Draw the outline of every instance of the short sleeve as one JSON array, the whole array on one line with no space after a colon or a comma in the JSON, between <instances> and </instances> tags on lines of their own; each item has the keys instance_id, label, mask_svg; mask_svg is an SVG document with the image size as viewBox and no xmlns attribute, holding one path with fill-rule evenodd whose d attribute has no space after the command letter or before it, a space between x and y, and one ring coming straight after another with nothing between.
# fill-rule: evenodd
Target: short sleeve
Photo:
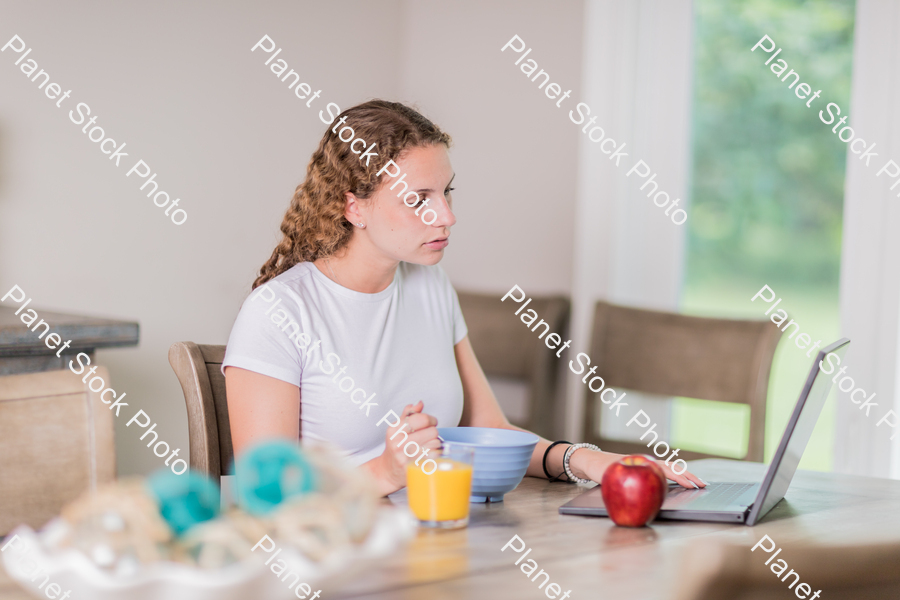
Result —
<instances>
[{"instance_id":1,"label":"short sleeve","mask_svg":"<svg viewBox=\"0 0 900 600\"><path fill-rule=\"evenodd\" d=\"M456 291L451 287L453 307L454 340L454 346L460 342L466 337L468 332L466 323L462 313Z\"/></svg>"},{"instance_id":2,"label":"short sleeve","mask_svg":"<svg viewBox=\"0 0 900 600\"><path fill-rule=\"evenodd\" d=\"M302 333L297 298L280 282L270 282L253 291L243 304L231 332L222 366L222 373L227 366L238 367L300 386L302 380L304 355L297 341Z\"/></svg>"},{"instance_id":3,"label":"short sleeve","mask_svg":"<svg viewBox=\"0 0 900 600\"><path fill-rule=\"evenodd\" d=\"M440 266L432 267L438 275L437 279L441 294L444 299L443 302L449 301L449 304L444 304L444 306L450 306L452 311L451 320L453 331L453 342L454 346L464 339L467 335L468 331L466 323L460 307L458 296L452 284L446 274Z\"/></svg>"}]
</instances>

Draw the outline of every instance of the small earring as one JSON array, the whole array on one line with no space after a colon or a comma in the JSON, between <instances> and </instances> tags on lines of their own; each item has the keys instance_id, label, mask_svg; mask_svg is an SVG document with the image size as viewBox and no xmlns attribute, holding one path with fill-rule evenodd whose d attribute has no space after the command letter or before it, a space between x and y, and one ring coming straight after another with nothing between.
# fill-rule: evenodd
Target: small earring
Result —
<instances>
[{"instance_id":1,"label":"small earring","mask_svg":"<svg viewBox=\"0 0 900 600\"><path fill-rule=\"evenodd\" d=\"M365 228L366 225L364 223L360 222L356 224L356 225L361 228Z\"/></svg>"}]
</instances>

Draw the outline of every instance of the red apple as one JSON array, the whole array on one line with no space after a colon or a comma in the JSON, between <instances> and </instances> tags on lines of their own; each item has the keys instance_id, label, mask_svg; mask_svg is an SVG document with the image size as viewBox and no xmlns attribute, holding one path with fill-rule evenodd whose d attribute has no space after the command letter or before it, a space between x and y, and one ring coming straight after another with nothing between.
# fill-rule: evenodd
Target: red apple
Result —
<instances>
[{"instance_id":1,"label":"red apple","mask_svg":"<svg viewBox=\"0 0 900 600\"><path fill-rule=\"evenodd\" d=\"M668 484L663 471L650 456L643 455L630 455L609 466L601 479L601 492L608 514L616 525L631 527L643 527L655 518L668 492Z\"/></svg>"}]
</instances>

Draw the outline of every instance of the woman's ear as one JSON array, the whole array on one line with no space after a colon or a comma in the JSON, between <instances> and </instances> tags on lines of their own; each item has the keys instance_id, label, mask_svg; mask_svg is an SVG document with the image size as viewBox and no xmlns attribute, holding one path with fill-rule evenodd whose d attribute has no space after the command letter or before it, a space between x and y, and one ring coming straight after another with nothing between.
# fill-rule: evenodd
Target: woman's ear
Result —
<instances>
[{"instance_id":1,"label":"woman's ear","mask_svg":"<svg viewBox=\"0 0 900 600\"><path fill-rule=\"evenodd\" d=\"M345 195L346 204L344 213L345 217L350 223L355 225L365 221L360 213L361 205L360 200L351 192L346 192Z\"/></svg>"}]
</instances>

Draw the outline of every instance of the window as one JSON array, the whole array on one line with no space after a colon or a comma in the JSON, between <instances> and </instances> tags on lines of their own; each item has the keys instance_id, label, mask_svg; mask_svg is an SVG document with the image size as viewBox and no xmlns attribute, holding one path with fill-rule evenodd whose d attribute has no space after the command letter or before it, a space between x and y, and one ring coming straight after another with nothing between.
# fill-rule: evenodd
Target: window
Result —
<instances>
[{"instance_id":1,"label":"window","mask_svg":"<svg viewBox=\"0 0 900 600\"><path fill-rule=\"evenodd\" d=\"M775 291L786 311L814 341L820 338L825 346L839 335L838 296L846 145L819 120L818 114L830 100L849 107L855 2L847 1L695 0L695 73L694 77L692 190L682 310L688 314L762 319L770 305L749 300L766 284ZM681 448L743 456L746 446L749 411L739 406L715 406L694 399L676 399L673 408L673 444ZM766 461L772 457L812 361L784 333L777 351L770 380L766 425ZM764 63L772 55L749 51L766 34L783 50L779 55L815 89L822 89L822 102L807 108L781 80ZM823 470L831 469L835 407L833 391L802 460L801 468Z\"/></svg>"}]
</instances>

